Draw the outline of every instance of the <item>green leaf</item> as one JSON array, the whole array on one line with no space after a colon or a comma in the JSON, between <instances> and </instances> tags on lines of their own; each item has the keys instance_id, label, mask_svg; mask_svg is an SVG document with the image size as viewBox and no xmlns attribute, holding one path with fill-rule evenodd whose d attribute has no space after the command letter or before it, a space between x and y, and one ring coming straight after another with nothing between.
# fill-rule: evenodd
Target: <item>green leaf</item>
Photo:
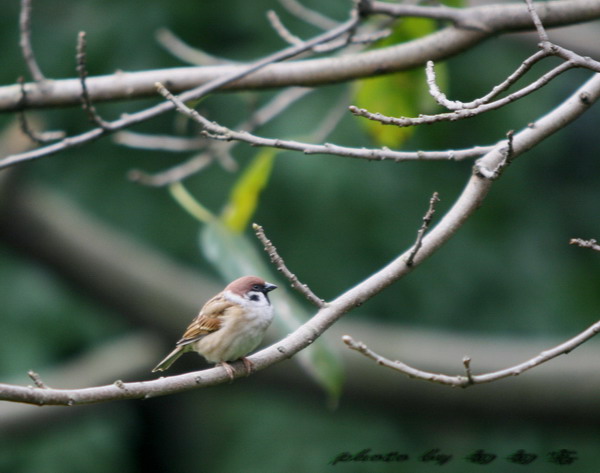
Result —
<instances>
[{"instance_id":1,"label":"green leaf","mask_svg":"<svg viewBox=\"0 0 600 473\"><path fill-rule=\"evenodd\" d=\"M424 67L417 69L390 74L360 81L355 93L355 104L359 107L388 116L399 117L414 117L432 111L436 104L429 96ZM414 133L415 127L398 127L390 125L383 125L376 121L361 119L360 123L379 146L383 146L399 149L409 137ZM407 18L398 23L392 34L378 45L378 47L387 46L404 42L424 36L434 31L436 26L433 20L421 18ZM436 65L436 73L439 85L444 89L446 80L445 65Z\"/></svg>"},{"instance_id":2,"label":"green leaf","mask_svg":"<svg viewBox=\"0 0 600 473\"><path fill-rule=\"evenodd\" d=\"M210 222L216 218L213 214L195 199L180 182L175 182L169 186L169 191L174 200L185 210L196 219L201 222Z\"/></svg>"},{"instance_id":3,"label":"green leaf","mask_svg":"<svg viewBox=\"0 0 600 473\"><path fill-rule=\"evenodd\" d=\"M229 201L225 207L221 218L226 226L233 231L240 233L248 227L251 219L257 207L261 191L263 190L267 183L270 176L277 150L270 148L263 148L257 153L252 162L245 170L232 189L230 196Z\"/></svg>"}]
</instances>

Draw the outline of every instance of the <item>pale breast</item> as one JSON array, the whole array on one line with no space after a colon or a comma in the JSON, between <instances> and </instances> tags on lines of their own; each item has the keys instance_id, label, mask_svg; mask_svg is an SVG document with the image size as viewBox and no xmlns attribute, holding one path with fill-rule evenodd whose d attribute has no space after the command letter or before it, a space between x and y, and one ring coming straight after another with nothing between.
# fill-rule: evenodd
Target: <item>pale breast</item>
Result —
<instances>
[{"instance_id":1,"label":"pale breast","mask_svg":"<svg viewBox=\"0 0 600 473\"><path fill-rule=\"evenodd\" d=\"M202 354L208 361L213 362L231 361L239 359L254 350L260 343L273 318L273 309L271 305L264 307L243 310L238 307L229 311L221 317L221 326L218 331L206 336L194 343L196 351ZM245 316L240 314L245 311Z\"/></svg>"}]
</instances>

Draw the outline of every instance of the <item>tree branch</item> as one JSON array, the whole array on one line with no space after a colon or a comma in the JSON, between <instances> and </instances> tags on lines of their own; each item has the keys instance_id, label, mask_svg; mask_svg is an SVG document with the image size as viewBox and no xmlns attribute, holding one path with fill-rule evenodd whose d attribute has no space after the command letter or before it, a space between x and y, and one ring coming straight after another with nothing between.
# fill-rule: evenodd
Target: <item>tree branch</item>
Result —
<instances>
[{"instance_id":1,"label":"tree branch","mask_svg":"<svg viewBox=\"0 0 600 473\"><path fill-rule=\"evenodd\" d=\"M279 0L281 5L292 14L303 21L324 30L333 29L338 23L316 11L309 9L299 2L295 0Z\"/></svg>"},{"instance_id":2,"label":"tree branch","mask_svg":"<svg viewBox=\"0 0 600 473\"><path fill-rule=\"evenodd\" d=\"M265 235L263 227L255 223L253 226L255 233L263 245L265 250L268 254L272 263L275 265L276 269L284 275L290 282L292 287L300 293L316 307L324 307L326 304L324 300L315 295L307 285L300 282L296 275L290 271L272 243Z\"/></svg>"},{"instance_id":3,"label":"tree branch","mask_svg":"<svg viewBox=\"0 0 600 473\"><path fill-rule=\"evenodd\" d=\"M576 245L582 248L589 248L595 251L600 251L600 246L595 239L585 240L578 238L573 238L575 239L571 239L569 243L572 244Z\"/></svg>"},{"instance_id":4,"label":"tree branch","mask_svg":"<svg viewBox=\"0 0 600 473\"><path fill-rule=\"evenodd\" d=\"M65 133L61 131L57 131L37 132L31 127L24 109L18 112L18 118L21 130L32 142L39 144L44 144L65 138ZM21 76L18 80L18 82L21 88L21 102L25 108L27 100L26 90L24 84L24 80Z\"/></svg>"},{"instance_id":5,"label":"tree branch","mask_svg":"<svg viewBox=\"0 0 600 473\"><path fill-rule=\"evenodd\" d=\"M232 64L236 62L229 60L213 56L197 48L193 48L187 44L167 28L161 28L156 31L155 36L158 43L168 52L176 58L183 62L199 66Z\"/></svg>"},{"instance_id":6,"label":"tree branch","mask_svg":"<svg viewBox=\"0 0 600 473\"><path fill-rule=\"evenodd\" d=\"M294 85L309 86L333 83L415 68L424 64L427 60L441 61L472 47L486 39L499 34L520 30L534 29L526 4L499 4L466 8L460 11L465 23L481 25L475 29L451 26L422 38L394 46L334 58L330 57L271 65L260 72L231 83L225 82L219 87L236 90L261 89ZM174 68L129 73L125 72L87 78L90 99L95 103L155 96L155 82L167 83L173 92L178 93L246 69L247 65L221 65L217 66ZM600 18L600 4L595 0L572 0L568 2L556 0L536 4L536 11L546 27L556 27ZM80 101L80 86L78 78L50 81L45 87L34 83L27 83L28 107L35 108L78 105ZM19 85L0 86L0 113L19 109ZM439 7L421 7L433 11L438 11Z\"/></svg>"},{"instance_id":7,"label":"tree branch","mask_svg":"<svg viewBox=\"0 0 600 473\"><path fill-rule=\"evenodd\" d=\"M100 302L130 318L136 327L152 329L161 339L156 340L127 336L120 351L110 344L99 348L111 357L98 359L94 346L80 358L55 367L36 366L48 385L63 387L97 386L118 379L137 379L162 355L161 338L167 344L180 334L181 326L189 322L189 315L198 310L198 301L209 298L221 288L218 283L184 267L120 230L99 221L53 190L19 186L16 192L5 195L0 191L4 198L0 207L0 237L4 243L27 253ZM498 412L546 416L558 413L570 403L568 416L597 419L600 411L597 401L600 379L597 375L597 360L600 355L600 346L594 343L570 357L562 357L521 378L486 386L468 393L449 389L441 398L436 385L415 382L403 376L383 376L369 361L350 350L343 350L344 363L353 375L346 380L346 391L380 405L395 406L399 395L413 405L424 406L433 403L442 411L488 412L491 403ZM362 340L375 344L380 352L394 355L396 359L409 356L412 364L437 373L453 372L461 367L455 363L467 351L474 356L479 372L496 371L502 359L509 366L560 342L535 336L514 338L473 333L462 334L381 323L368 316L366 323L350 317L341 320L328 330L329 339L339 339L346 333L360 334ZM78 414L80 410L38 409L30 404L0 403L0 431L14 432L15 427L38 430L59 416ZM261 383L305 387L303 374L287 364L260 373ZM0 141L0 145L27 141L15 126L12 136ZM25 372L11 384L30 384ZM15 209L6 215L7 205ZM7 230L15 234L7 239ZM126 364L113 361L127 359ZM133 364L132 348L137 361ZM141 263L130 265L131 259ZM89 267L96 267L91 275ZM37 237L43 232L43 241Z\"/></svg>"},{"instance_id":8,"label":"tree branch","mask_svg":"<svg viewBox=\"0 0 600 473\"><path fill-rule=\"evenodd\" d=\"M414 258L413 265L407 266L406 260L412 248L397 257L386 266L323 307L308 321L282 340L248 357L258 371L291 357L312 343L347 312L362 304L410 272L451 238L481 204L495 180L485 178L482 170L495 169L506 157L505 144L499 144L478 162L463 192L437 225L423 237L421 248ZM63 405L75 405L123 399L146 398L229 382L230 378L221 367L149 381L117 384L81 389L44 389L6 384L0 384L0 399L42 405L50 404ZM512 142L514 159L584 113L600 96L600 75L595 75L561 105L529 127L515 134ZM236 377L245 370L236 370Z\"/></svg>"},{"instance_id":9,"label":"tree branch","mask_svg":"<svg viewBox=\"0 0 600 473\"><path fill-rule=\"evenodd\" d=\"M310 50L317 45L325 43L345 35L350 37L360 20L356 11L352 10L349 20L332 30L306 41L299 45L295 45L274 53L249 65L234 69L222 76L218 76L211 81L187 91L179 96L182 101L196 100L201 97L230 83L252 74L278 61L282 61ZM0 161L0 169L5 168L23 162L49 156L73 147L93 141L105 135L153 118L173 109L175 104L165 101L153 107L137 112L107 123L105 127L99 127L75 136L65 138L59 142L27 152L16 155L8 156ZM94 100L91 84L87 80L88 100ZM78 79L78 88L81 95L81 83ZM57 90L49 90L53 95Z\"/></svg>"},{"instance_id":10,"label":"tree branch","mask_svg":"<svg viewBox=\"0 0 600 473\"><path fill-rule=\"evenodd\" d=\"M435 205L440 201L438 192L434 192L429 202L429 206L427 211L423 218L423 222L420 228L417 233L417 238L413 247L411 251L406 260L406 265L411 266L412 265L415 257L422 245L422 241L425 234L430 225L432 219L435 212Z\"/></svg>"},{"instance_id":11,"label":"tree branch","mask_svg":"<svg viewBox=\"0 0 600 473\"><path fill-rule=\"evenodd\" d=\"M392 125L400 127L408 127L447 121L454 121L473 117L490 111L499 109L536 91L564 72L575 67L585 67L600 73L600 62L579 57L568 60L552 69L528 85L498 100L491 102L489 100L505 89L542 57L547 57L551 54L545 50L542 54L538 52L523 62L519 68L504 81L500 84L493 88L491 92L482 97L467 103L448 100L445 95L440 91L435 82L435 75L432 61L428 62L426 69L431 94L439 104L444 106L453 111L448 113L440 113L433 115L420 115L414 118L410 117L390 117L377 112L373 113L365 109L354 106L349 107L350 112L357 116L366 118L370 120L379 122L384 125ZM572 56L576 56L573 52Z\"/></svg>"},{"instance_id":12,"label":"tree branch","mask_svg":"<svg viewBox=\"0 0 600 473\"><path fill-rule=\"evenodd\" d=\"M87 60L87 49L86 33L82 31L78 34L77 45L77 51L76 55L77 69L81 86L81 102L83 110L86 112L91 122L103 129L110 129L110 124L102 119L90 99L86 81L88 77L88 73L86 64Z\"/></svg>"},{"instance_id":13,"label":"tree branch","mask_svg":"<svg viewBox=\"0 0 600 473\"><path fill-rule=\"evenodd\" d=\"M122 131L115 136L115 141L128 146L149 149L159 149L173 151L187 151L205 149L204 151L184 162L159 173L152 175L136 169L129 172L129 178L144 185L155 186L165 186L182 180L201 170L216 159L217 159L226 170L237 170L237 164L230 155L230 151L239 143L234 141L226 142L218 142L201 137L188 138L148 135ZM279 115L295 102L310 93L313 89L301 88L290 88L284 90L245 120L238 125L238 129L250 131L267 123ZM167 144L172 145L167 149Z\"/></svg>"},{"instance_id":14,"label":"tree branch","mask_svg":"<svg viewBox=\"0 0 600 473\"><path fill-rule=\"evenodd\" d=\"M466 102L448 100L446 96L439 88L437 84L433 61L427 61L426 68L427 82L429 86L429 93L435 99L437 103L450 110L471 109L476 108L487 103L496 96L505 91L528 71L530 70L533 65L548 56L548 53L544 51L539 51L528 58L511 74L501 83L497 85L486 95L470 102Z\"/></svg>"},{"instance_id":15,"label":"tree branch","mask_svg":"<svg viewBox=\"0 0 600 473\"><path fill-rule=\"evenodd\" d=\"M31 17L31 0L21 0L21 10L19 23L20 29L20 45L24 59L32 77L37 82L44 82L46 79L39 66L35 57L31 43L31 27L30 23Z\"/></svg>"},{"instance_id":16,"label":"tree branch","mask_svg":"<svg viewBox=\"0 0 600 473\"><path fill-rule=\"evenodd\" d=\"M414 151L410 152L394 151L387 148L375 149L346 147L328 143L321 145L276 138L266 138L244 131L236 131L209 120L196 111L187 106L181 96L175 96L161 84L156 83L157 91L172 103L179 112L187 116L201 125L205 135L213 139L227 142L236 141L244 142L254 146L269 147L294 151L299 151L305 154L324 154L378 161L387 160L398 162L409 160L459 160L481 156L495 147L492 146L484 147L474 147L462 150L434 151ZM2 161L0 161L0 169L2 166Z\"/></svg>"},{"instance_id":17,"label":"tree branch","mask_svg":"<svg viewBox=\"0 0 600 473\"><path fill-rule=\"evenodd\" d=\"M470 366L471 360L468 356L462 359L465 367L466 375L462 376L454 376L429 372L417 369L399 361L392 361L370 350L364 343L355 341L351 336L347 335L342 337L343 342L351 349L357 351L378 364L400 372L412 378L428 381L453 387L460 387L465 388L477 384L488 383L512 376L516 376L528 370L538 366L560 355L567 354L596 335L600 332L600 320L576 336L553 348L546 350L526 361L505 369L478 375L472 375Z\"/></svg>"}]
</instances>

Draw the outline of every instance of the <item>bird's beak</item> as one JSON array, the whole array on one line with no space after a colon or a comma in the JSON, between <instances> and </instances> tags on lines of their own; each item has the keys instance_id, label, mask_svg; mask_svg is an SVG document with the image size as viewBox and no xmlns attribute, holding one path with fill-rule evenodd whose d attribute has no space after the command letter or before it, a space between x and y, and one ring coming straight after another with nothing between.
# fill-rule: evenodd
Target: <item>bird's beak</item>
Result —
<instances>
[{"instance_id":1,"label":"bird's beak","mask_svg":"<svg viewBox=\"0 0 600 473\"><path fill-rule=\"evenodd\" d=\"M278 287L274 284L270 284L272 283L265 282L264 287L264 292L266 293L271 291L277 288Z\"/></svg>"}]
</instances>

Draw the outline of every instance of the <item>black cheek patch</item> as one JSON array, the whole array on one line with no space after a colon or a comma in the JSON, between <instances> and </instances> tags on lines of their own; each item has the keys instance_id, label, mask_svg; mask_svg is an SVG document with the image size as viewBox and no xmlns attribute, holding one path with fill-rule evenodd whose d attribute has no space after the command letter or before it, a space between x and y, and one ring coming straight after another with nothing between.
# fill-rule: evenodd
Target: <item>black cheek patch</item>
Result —
<instances>
[{"instance_id":1,"label":"black cheek patch","mask_svg":"<svg viewBox=\"0 0 600 473\"><path fill-rule=\"evenodd\" d=\"M251 294L249 298L251 301L255 301L255 302L259 301L259 296L255 294Z\"/></svg>"}]
</instances>

